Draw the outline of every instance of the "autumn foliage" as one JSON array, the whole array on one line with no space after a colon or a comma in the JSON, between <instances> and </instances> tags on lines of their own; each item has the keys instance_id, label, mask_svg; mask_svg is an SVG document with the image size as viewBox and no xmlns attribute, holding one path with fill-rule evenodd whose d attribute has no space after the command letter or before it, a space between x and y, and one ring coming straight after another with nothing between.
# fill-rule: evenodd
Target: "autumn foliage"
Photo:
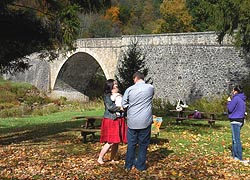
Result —
<instances>
[{"instance_id":1,"label":"autumn foliage","mask_svg":"<svg viewBox=\"0 0 250 180\"><path fill-rule=\"evenodd\" d=\"M185 0L164 0L160 7L160 11L163 17L163 21L161 24L160 28L155 31L155 32L160 33L169 32L177 32L175 33L182 32L187 32L194 31L194 29L192 26L192 18L189 14L188 10L186 7Z\"/></svg>"},{"instance_id":2,"label":"autumn foliage","mask_svg":"<svg viewBox=\"0 0 250 180\"><path fill-rule=\"evenodd\" d=\"M113 7L109 8L107 11L106 9L106 13L104 17L105 19L109 19L110 20L114 23L119 23L117 24L121 23L119 19L119 8L117 7Z\"/></svg>"}]
</instances>

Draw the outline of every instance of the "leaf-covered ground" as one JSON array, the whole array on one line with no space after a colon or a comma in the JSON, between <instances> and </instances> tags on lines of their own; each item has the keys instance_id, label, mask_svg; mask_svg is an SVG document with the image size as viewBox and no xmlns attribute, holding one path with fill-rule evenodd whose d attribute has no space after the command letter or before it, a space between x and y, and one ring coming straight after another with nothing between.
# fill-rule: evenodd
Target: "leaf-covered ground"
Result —
<instances>
[{"instance_id":1,"label":"leaf-covered ground","mask_svg":"<svg viewBox=\"0 0 250 180\"><path fill-rule=\"evenodd\" d=\"M114 163L109 162L109 153L106 157L107 162L103 165L99 165L96 160L102 146L99 142L90 142L86 144L82 143L80 133L78 132L61 132L53 135L49 135L45 138L37 137L33 137L24 141L19 140L11 144L0 145L0 179L81 179L174 179L250 179L250 167L238 162L232 160L228 146L230 143L230 128L226 128L222 127L217 129L195 127L193 130L186 126L169 126L161 130L161 134L158 139L153 138L148 150L148 170L140 172L133 168L130 172L124 171L124 161L126 150L126 144L121 145L119 150L118 161ZM243 149L250 149L250 138L244 136ZM9 139L16 134L5 136L1 136L2 139ZM219 146L222 150L216 150L215 146ZM225 132L227 138L221 138ZM216 145L212 144L216 141Z\"/></svg>"}]
</instances>

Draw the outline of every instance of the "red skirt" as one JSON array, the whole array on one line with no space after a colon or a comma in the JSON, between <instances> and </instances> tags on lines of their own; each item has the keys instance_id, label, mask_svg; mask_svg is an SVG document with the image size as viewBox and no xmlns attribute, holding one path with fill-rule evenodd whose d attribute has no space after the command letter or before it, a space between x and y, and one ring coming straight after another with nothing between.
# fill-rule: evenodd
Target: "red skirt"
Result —
<instances>
[{"instance_id":1,"label":"red skirt","mask_svg":"<svg viewBox=\"0 0 250 180\"><path fill-rule=\"evenodd\" d=\"M100 142L103 143L103 142L114 143L121 143L119 142L127 143L126 132L127 134L127 126L124 118L118 118L114 120L106 118L103 118L101 128Z\"/></svg>"}]
</instances>

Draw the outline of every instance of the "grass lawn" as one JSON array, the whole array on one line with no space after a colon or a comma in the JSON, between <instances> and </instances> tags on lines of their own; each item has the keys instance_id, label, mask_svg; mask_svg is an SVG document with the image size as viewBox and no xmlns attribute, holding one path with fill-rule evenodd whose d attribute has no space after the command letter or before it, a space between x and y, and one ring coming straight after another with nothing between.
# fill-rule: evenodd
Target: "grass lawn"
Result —
<instances>
[{"instance_id":1,"label":"grass lawn","mask_svg":"<svg viewBox=\"0 0 250 180\"><path fill-rule=\"evenodd\" d=\"M0 179L246 179L250 178L250 166L246 166L238 162L232 160L230 156L231 136L231 130L228 120L216 122L214 127L209 127L207 121L185 121L181 124L177 125L173 119L165 117L161 128L160 135L157 139L153 137L148 150L148 169L144 172L139 172L134 169L128 173L123 170L126 148L125 144L121 145L119 151L118 164L112 164L108 162L101 166L96 163L97 158L102 146L98 141L82 143L81 132L67 131L66 128L78 127L83 124L83 120L72 120L71 117L78 115L103 115L102 110L97 111L75 112L59 112L46 116L0 119ZM250 124L248 121L242 129L243 158L250 159ZM109 153L106 158L108 161Z\"/></svg>"}]
</instances>

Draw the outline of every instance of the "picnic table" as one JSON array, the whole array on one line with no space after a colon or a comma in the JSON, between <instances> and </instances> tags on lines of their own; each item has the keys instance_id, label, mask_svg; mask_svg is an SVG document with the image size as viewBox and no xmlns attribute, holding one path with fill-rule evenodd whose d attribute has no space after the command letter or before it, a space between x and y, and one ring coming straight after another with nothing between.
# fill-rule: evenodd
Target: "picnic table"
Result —
<instances>
[{"instance_id":1,"label":"picnic table","mask_svg":"<svg viewBox=\"0 0 250 180\"><path fill-rule=\"evenodd\" d=\"M94 140L96 138L95 133L99 132L101 131L100 126L101 128L101 122L103 118L102 116L73 116L72 119L74 120L78 119L82 119L86 121L85 122L81 127L77 128L69 128L66 130L71 131L80 131L83 138L83 142L86 143L87 141L87 137L88 135L92 135L92 140ZM158 137L159 136L160 128L161 125L163 120L162 121L162 117L160 117L154 116L153 120L152 129L152 134L156 136L154 137Z\"/></svg>"},{"instance_id":2,"label":"picnic table","mask_svg":"<svg viewBox=\"0 0 250 180\"><path fill-rule=\"evenodd\" d=\"M179 123L184 121L185 120L204 120L209 122L207 123L211 126L215 125L216 118L215 117L215 113L211 112L202 112L198 111L201 115L201 117L199 118L193 118L195 117L191 115L196 112L194 111L189 111L185 110L181 111L175 110L170 110L170 112L174 112L176 115L177 116L172 117L176 119L176 123L179 124Z\"/></svg>"},{"instance_id":3,"label":"picnic table","mask_svg":"<svg viewBox=\"0 0 250 180\"><path fill-rule=\"evenodd\" d=\"M83 142L86 143L87 141L87 137L88 135L92 135L92 140L96 139L95 138L95 133L102 131L100 129L101 123L100 123L103 118L102 116L73 116L72 119L84 119L85 121L85 122L81 127L77 128L71 128L67 130L76 131L80 131L83 138Z\"/></svg>"}]
</instances>

